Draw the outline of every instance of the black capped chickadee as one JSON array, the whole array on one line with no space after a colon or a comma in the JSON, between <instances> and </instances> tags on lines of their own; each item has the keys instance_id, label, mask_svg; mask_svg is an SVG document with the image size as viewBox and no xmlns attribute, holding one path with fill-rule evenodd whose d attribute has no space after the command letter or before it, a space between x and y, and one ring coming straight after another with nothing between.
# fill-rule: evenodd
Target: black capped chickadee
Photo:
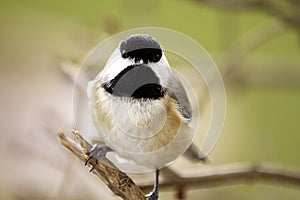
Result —
<instances>
[{"instance_id":1,"label":"black capped chickadee","mask_svg":"<svg viewBox=\"0 0 300 200\"><path fill-rule=\"evenodd\" d=\"M188 149L192 142L194 134L193 130L188 126L192 118L192 110L186 92L179 79L172 71L166 57L163 52L162 48L154 38L145 34L138 34L132 35L124 39L110 57L105 67L93 81L89 82L88 89L89 106L93 121L98 132L105 143L107 147L94 146L90 153L90 157L94 156L98 158L105 155L107 151L112 150L122 157L126 158L151 169L156 169L156 182L154 190L148 199L158 199L158 170L174 160Z\"/></svg>"}]
</instances>

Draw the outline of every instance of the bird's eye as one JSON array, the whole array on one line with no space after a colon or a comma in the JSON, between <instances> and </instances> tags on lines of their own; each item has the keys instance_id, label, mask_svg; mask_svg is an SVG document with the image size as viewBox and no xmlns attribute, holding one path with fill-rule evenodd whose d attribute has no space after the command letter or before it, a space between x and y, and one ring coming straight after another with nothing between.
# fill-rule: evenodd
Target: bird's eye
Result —
<instances>
[{"instance_id":1,"label":"bird's eye","mask_svg":"<svg viewBox=\"0 0 300 200\"><path fill-rule=\"evenodd\" d=\"M123 53L122 56L124 58L128 58L128 53Z\"/></svg>"},{"instance_id":2,"label":"bird's eye","mask_svg":"<svg viewBox=\"0 0 300 200\"><path fill-rule=\"evenodd\" d=\"M160 55L159 54L155 54L153 57L153 61L156 62L158 62L160 58Z\"/></svg>"}]
</instances>

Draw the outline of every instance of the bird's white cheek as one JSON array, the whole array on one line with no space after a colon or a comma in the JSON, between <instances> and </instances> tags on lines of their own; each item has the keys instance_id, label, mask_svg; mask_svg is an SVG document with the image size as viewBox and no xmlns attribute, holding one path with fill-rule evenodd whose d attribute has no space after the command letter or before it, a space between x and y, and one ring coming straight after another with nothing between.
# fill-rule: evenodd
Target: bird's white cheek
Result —
<instances>
[{"instance_id":1,"label":"bird's white cheek","mask_svg":"<svg viewBox=\"0 0 300 200\"><path fill-rule=\"evenodd\" d=\"M104 69L99 74L97 78L97 79L101 79L103 81L107 81L111 80L116 77L119 73L127 67L133 64L134 64L132 60L128 59L123 59L118 51L120 50L116 49L117 53L114 54L106 64Z\"/></svg>"}]
</instances>

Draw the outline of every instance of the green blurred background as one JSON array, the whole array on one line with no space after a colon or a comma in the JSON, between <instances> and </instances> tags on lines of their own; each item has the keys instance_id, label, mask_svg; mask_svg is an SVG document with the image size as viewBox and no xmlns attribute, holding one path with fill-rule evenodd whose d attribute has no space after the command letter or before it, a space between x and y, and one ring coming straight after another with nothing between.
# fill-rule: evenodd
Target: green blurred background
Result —
<instances>
[{"instance_id":1,"label":"green blurred background","mask_svg":"<svg viewBox=\"0 0 300 200\"><path fill-rule=\"evenodd\" d=\"M109 192L107 188L91 175L71 156L67 159L68 152L62 149L55 135L59 129L69 131L72 127L72 84L61 71L61 63L79 63L93 47L111 35L132 28L153 26L173 29L181 32L193 38L205 48L216 62L224 78L227 96L227 116L222 136L211 154L213 165L241 162L252 163L272 163L288 169L300 170L299 148L300 138L299 120L300 116L300 16L300 4L298 0L276 1L251 1L247 0L235 1L202 0L186 1L140 1L136 0L126 1L117 0L107 1L90 1L69 0L62 1L12 0L8 1L0 0L0 53L1 129L0 154L1 164L0 195L1 199L118 199ZM259 181L219 185L207 188L194 188L187 191L185 199L300 199L299 185L289 185ZM174 199L174 190L162 191L161 199Z\"/></svg>"}]
</instances>

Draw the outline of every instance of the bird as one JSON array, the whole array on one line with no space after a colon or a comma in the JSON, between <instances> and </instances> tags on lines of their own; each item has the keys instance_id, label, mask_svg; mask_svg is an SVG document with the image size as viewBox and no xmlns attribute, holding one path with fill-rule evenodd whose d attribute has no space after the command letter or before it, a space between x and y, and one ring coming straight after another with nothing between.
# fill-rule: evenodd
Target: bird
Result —
<instances>
[{"instance_id":1,"label":"bird","mask_svg":"<svg viewBox=\"0 0 300 200\"><path fill-rule=\"evenodd\" d=\"M89 110L94 124L100 137L104 142L105 146L94 145L89 154L86 164L93 157L99 159L104 156L110 151L114 151L121 157L130 160L139 165L155 170L156 173L153 191L147 196L149 200L158 200L159 170L173 162L178 157L191 147L195 130L188 124L192 121L193 114L190 102L186 91L181 81L172 70L162 47L155 38L147 34L134 34L123 39L116 48L108 60L105 66L94 79L88 83L87 91L89 102Z\"/></svg>"}]
</instances>

